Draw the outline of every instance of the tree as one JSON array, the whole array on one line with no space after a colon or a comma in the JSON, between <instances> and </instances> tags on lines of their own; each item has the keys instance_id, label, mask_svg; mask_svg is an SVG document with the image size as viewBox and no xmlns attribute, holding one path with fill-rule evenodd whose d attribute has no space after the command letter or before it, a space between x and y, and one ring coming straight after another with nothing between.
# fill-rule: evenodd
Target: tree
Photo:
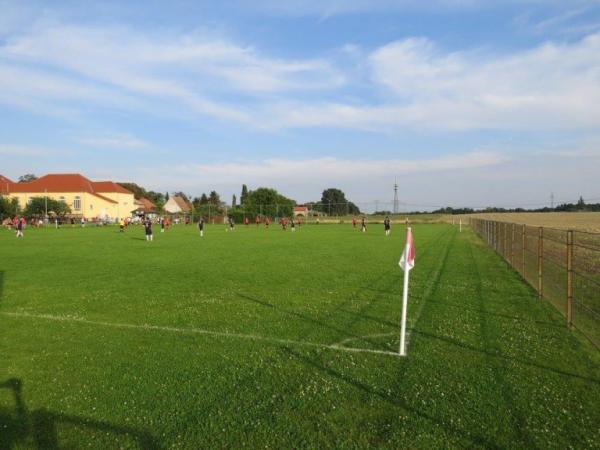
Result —
<instances>
[{"instance_id":1,"label":"tree","mask_svg":"<svg viewBox=\"0 0 600 450\"><path fill-rule=\"evenodd\" d=\"M51 212L57 215L62 216L70 213L71 211L70 207L65 203L51 198L39 197L32 197L28 203L23 212L26 217L45 216L46 211Z\"/></svg>"},{"instance_id":2,"label":"tree","mask_svg":"<svg viewBox=\"0 0 600 450\"><path fill-rule=\"evenodd\" d=\"M360 214L359 208L353 203L346 199L344 192L336 188L328 188L323 191L320 204L316 205L316 209L329 215L333 215Z\"/></svg>"},{"instance_id":3,"label":"tree","mask_svg":"<svg viewBox=\"0 0 600 450\"><path fill-rule=\"evenodd\" d=\"M178 191L173 193L173 196L177 196L182 198L184 199L186 203L190 203L190 201L187 195L181 191Z\"/></svg>"},{"instance_id":4,"label":"tree","mask_svg":"<svg viewBox=\"0 0 600 450\"><path fill-rule=\"evenodd\" d=\"M231 203L232 208L235 208L236 206L236 196L234 193L232 199L232 205Z\"/></svg>"},{"instance_id":5,"label":"tree","mask_svg":"<svg viewBox=\"0 0 600 450\"><path fill-rule=\"evenodd\" d=\"M146 193L145 197L147 198L155 204L158 208L162 208L163 204L164 206L165 200L164 195L161 193L156 192L152 191L146 191Z\"/></svg>"},{"instance_id":6,"label":"tree","mask_svg":"<svg viewBox=\"0 0 600 450\"><path fill-rule=\"evenodd\" d=\"M134 194L134 198L138 199L147 196L147 194L144 188L132 182L119 182L115 184L117 184L128 190Z\"/></svg>"},{"instance_id":7,"label":"tree","mask_svg":"<svg viewBox=\"0 0 600 450\"><path fill-rule=\"evenodd\" d=\"M582 196L581 195L577 203L577 207L580 209L585 209L586 204Z\"/></svg>"},{"instance_id":8,"label":"tree","mask_svg":"<svg viewBox=\"0 0 600 450\"><path fill-rule=\"evenodd\" d=\"M165 200L165 204L169 199L169 194L167 191L164 196Z\"/></svg>"},{"instance_id":9,"label":"tree","mask_svg":"<svg viewBox=\"0 0 600 450\"><path fill-rule=\"evenodd\" d=\"M221 206L221 202L219 194L215 191L214 190L210 192L208 199L208 203L215 206Z\"/></svg>"},{"instance_id":10,"label":"tree","mask_svg":"<svg viewBox=\"0 0 600 450\"><path fill-rule=\"evenodd\" d=\"M156 192L152 191L148 191L143 187L131 182L119 182L117 184L127 189L133 193L136 199L146 198L153 202L159 209L164 205L165 201L163 194Z\"/></svg>"},{"instance_id":11,"label":"tree","mask_svg":"<svg viewBox=\"0 0 600 450\"><path fill-rule=\"evenodd\" d=\"M15 197L11 200L4 196L0 195L0 221L7 218L11 218L19 214L19 208L18 201Z\"/></svg>"},{"instance_id":12,"label":"tree","mask_svg":"<svg viewBox=\"0 0 600 450\"><path fill-rule=\"evenodd\" d=\"M296 204L295 200L290 199L278 193L275 189L265 188L259 188L253 191L249 191L244 204L244 209L248 215L252 216L260 214L272 217L280 216L281 217L285 216L290 217L293 213L293 208Z\"/></svg>"},{"instance_id":13,"label":"tree","mask_svg":"<svg viewBox=\"0 0 600 450\"><path fill-rule=\"evenodd\" d=\"M18 182L21 183L25 183L33 181L39 178L34 175L35 174L26 174L19 177L18 178Z\"/></svg>"},{"instance_id":14,"label":"tree","mask_svg":"<svg viewBox=\"0 0 600 450\"><path fill-rule=\"evenodd\" d=\"M248 189L246 185L244 184L243 183L240 199L240 204L243 205L245 204L248 194Z\"/></svg>"}]
</instances>

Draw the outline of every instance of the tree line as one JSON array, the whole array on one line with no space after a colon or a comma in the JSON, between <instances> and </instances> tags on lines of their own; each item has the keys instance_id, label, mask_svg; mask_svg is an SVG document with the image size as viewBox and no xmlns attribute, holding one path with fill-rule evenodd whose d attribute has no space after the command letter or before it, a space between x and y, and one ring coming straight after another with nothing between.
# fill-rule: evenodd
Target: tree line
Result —
<instances>
[{"instance_id":1,"label":"tree line","mask_svg":"<svg viewBox=\"0 0 600 450\"><path fill-rule=\"evenodd\" d=\"M248 189L247 185L243 183L239 199L234 193L230 206L223 202L218 192L212 190L197 197L193 197L181 191L162 193L147 189L133 182L121 182L116 183L133 193L136 199L146 198L156 205L158 212L162 212L165 204L171 196L179 196L192 206L193 214L207 216L212 215L227 214L240 223L244 217L252 218L256 216L283 217L289 217L293 215L293 208L297 205L296 201L281 194L274 188L262 187L252 190ZM47 197L35 197L30 200L24 209L20 210L16 199L10 200L0 195L0 218L13 217L17 215L23 215L27 217L33 217L44 216L48 211L60 216L70 215L71 211L70 207L63 202ZM336 188L323 189L320 201L305 203L309 210L325 215L337 216L351 214L360 214L359 208L352 202L347 200L344 192ZM33 174L26 174L18 178L18 182L29 182L38 178Z\"/></svg>"},{"instance_id":2,"label":"tree line","mask_svg":"<svg viewBox=\"0 0 600 450\"><path fill-rule=\"evenodd\" d=\"M600 212L600 203L586 203L581 195L579 199L576 203L564 203L560 204L555 207L547 207L527 209L523 208L510 208L490 207L477 209L471 208L457 208L447 207L438 209L431 212L435 214L450 214L455 215L479 213L497 213L520 212Z\"/></svg>"}]
</instances>

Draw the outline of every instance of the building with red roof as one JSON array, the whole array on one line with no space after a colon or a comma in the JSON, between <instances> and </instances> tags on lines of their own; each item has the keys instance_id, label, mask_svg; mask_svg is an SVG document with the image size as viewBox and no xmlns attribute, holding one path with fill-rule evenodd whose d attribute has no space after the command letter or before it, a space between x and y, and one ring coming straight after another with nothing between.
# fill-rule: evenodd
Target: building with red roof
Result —
<instances>
[{"instance_id":1,"label":"building with red roof","mask_svg":"<svg viewBox=\"0 0 600 450\"><path fill-rule=\"evenodd\" d=\"M98 217L103 218L118 218L129 217L132 211L136 209L133 193L111 181L104 181L94 182L79 174L49 174L30 182L16 183L0 175L0 193L18 200L20 208L24 208L32 197L45 197L64 202L70 207L72 215L88 218Z\"/></svg>"},{"instance_id":2,"label":"building with red roof","mask_svg":"<svg viewBox=\"0 0 600 450\"><path fill-rule=\"evenodd\" d=\"M191 206L183 197L179 196L171 196L165 204L163 208L167 212L175 214L180 213L189 213L191 210Z\"/></svg>"},{"instance_id":3,"label":"building with red roof","mask_svg":"<svg viewBox=\"0 0 600 450\"><path fill-rule=\"evenodd\" d=\"M294 218L295 217L301 216L305 217L308 217L309 213L309 209L305 206L295 206L293 209Z\"/></svg>"},{"instance_id":4,"label":"building with red roof","mask_svg":"<svg viewBox=\"0 0 600 450\"><path fill-rule=\"evenodd\" d=\"M135 213L138 215L153 215L157 214L157 208L155 204L151 201L144 197L135 200L136 208Z\"/></svg>"}]
</instances>

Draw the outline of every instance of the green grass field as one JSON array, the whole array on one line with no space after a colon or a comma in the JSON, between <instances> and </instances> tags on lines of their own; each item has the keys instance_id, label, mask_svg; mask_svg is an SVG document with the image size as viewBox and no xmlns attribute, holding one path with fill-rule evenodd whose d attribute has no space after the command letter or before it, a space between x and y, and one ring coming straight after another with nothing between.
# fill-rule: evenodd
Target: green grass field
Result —
<instances>
[{"instance_id":1,"label":"green grass field","mask_svg":"<svg viewBox=\"0 0 600 450\"><path fill-rule=\"evenodd\" d=\"M450 225L415 225L414 230L417 253L416 268L411 272L410 339L406 359L392 354L398 350L402 274L397 264L404 242L404 227L396 226L388 239L379 225L363 235L348 225L313 225L300 228L296 233L241 227L227 234L222 226L209 226L202 240L194 227L176 226L147 244L139 227L120 234L113 228L26 230L24 239L16 239L11 231L0 230L0 448L446 448L600 448L600 359L597 351L581 337L565 328L562 316L549 304L538 300L532 290L468 229L462 233Z\"/></svg>"}]
</instances>

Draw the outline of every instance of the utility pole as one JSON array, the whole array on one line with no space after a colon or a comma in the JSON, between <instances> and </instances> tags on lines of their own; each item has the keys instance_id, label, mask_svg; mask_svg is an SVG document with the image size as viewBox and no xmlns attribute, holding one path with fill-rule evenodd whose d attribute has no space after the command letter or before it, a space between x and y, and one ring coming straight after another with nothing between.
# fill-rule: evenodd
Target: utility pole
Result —
<instances>
[{"instance_id":1,"label":"utility pole","mask_svg":"<svg viewBox=\"0 0 600 450\"><path fill-rule=\"evenodd\" d=\"M550 195L551 203L551 208L554 209L554 194L555 193L551 192L551 197Z\"/></svg>"},{"instance_id":2,"label":"utility pole","mask_svg":"<svg viewBox=\"0 0 600 450\"><path fill-rule=\"evenodd\" d=\"M398 190L397 179L395 179L394 190L394 195L393 210L393 214L398 214L399 212L399 207Z\"/></svg>"},{"instance_id":3,"label":"utility pole","mask_svg":"<svg viewBox=\"0 0 600 450\"><path fill-rule=\"evenodd\" d=\"M47 228L48 222L48 216L47 199L47 189L45 189L45 212L44 223L46 226Z\"/></svg>"}]
</instances>

